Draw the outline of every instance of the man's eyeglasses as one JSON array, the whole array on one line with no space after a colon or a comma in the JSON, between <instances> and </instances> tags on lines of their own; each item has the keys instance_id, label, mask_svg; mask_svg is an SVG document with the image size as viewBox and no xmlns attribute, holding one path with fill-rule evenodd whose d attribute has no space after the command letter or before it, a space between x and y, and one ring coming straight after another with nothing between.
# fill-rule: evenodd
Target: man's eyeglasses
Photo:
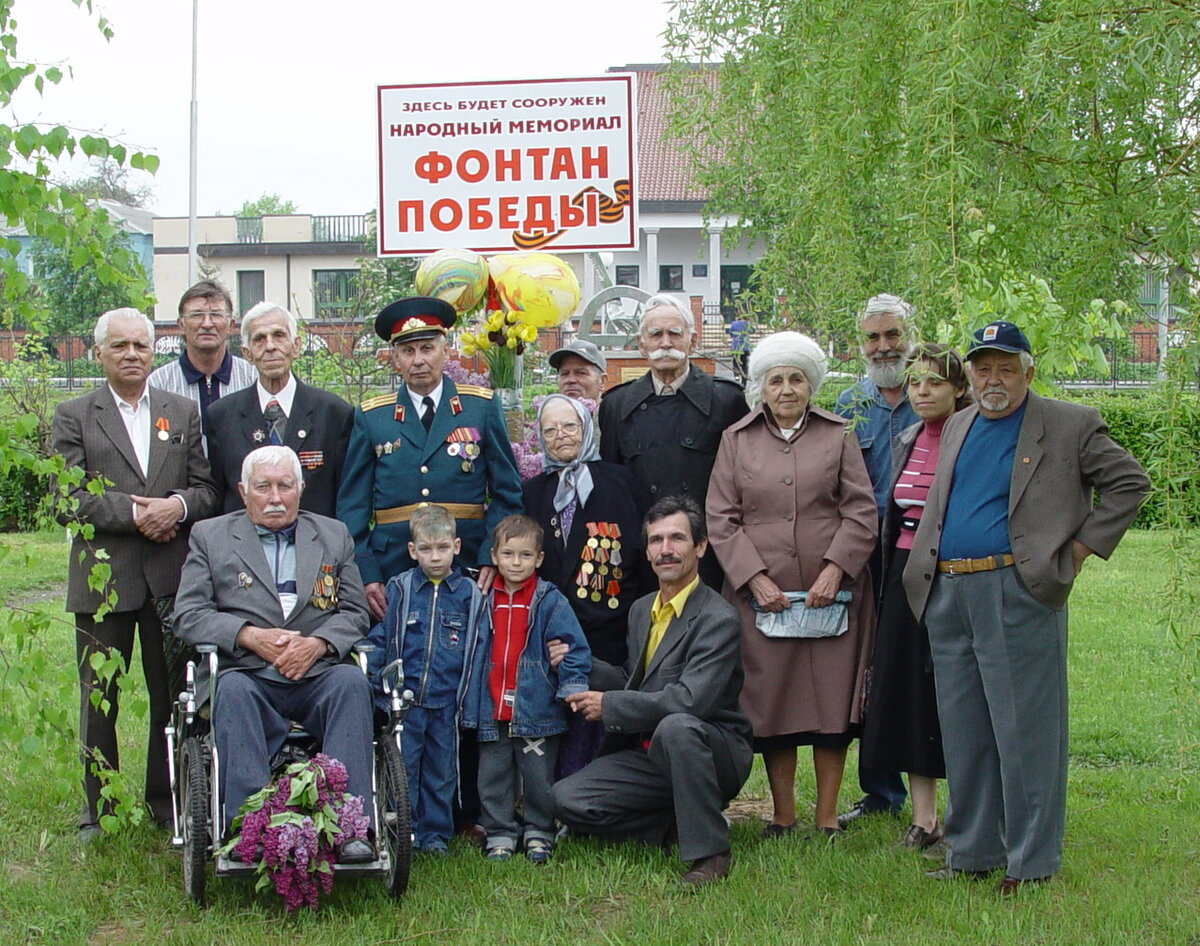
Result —
<instances>
[{"instance_id":1,"label":"man's eyeglasses","mask_svg":"<svg viewBox=\"0 0 1200 946\"><path fill-rule=\"evenodd\" d=\"M199 311L197 312L190 312L183 315L183 319L189 323L198 325L210 319L215 322L227 321L230 317L229 313L221 311Z\"/></svg>"}]
</instances>

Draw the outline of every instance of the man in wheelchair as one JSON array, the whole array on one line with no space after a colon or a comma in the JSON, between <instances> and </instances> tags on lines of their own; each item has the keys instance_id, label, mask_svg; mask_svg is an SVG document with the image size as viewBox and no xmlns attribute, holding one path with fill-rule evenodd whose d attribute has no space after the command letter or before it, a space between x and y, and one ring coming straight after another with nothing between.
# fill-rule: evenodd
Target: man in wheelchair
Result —
<instances>
[{"instance_id":1,"label":"man in wheelchair","mask_svg":"<svg viewBox=\"0 0 1200 946\"><path fill-rule=\"evenodd\" d=\"M189 644L216 644L221 660L211 720L219 762L223 820L221 827L226 833L244 800L270 782L270 764L294 721L319 740L323 752L340 760L348 771L350 793L361 796L372 819L372 700L366 676L347 656L369 628L367 604L349 533L340 521L298 510L304 483L299 457L289 447L271 445L255 449L244 460L239 487L246 509L195 524L175 606L175 634ZM338 863L357 864L373 861L377 855L371 842L350 838L337 850Z\"/></svg>"}]
</instances>

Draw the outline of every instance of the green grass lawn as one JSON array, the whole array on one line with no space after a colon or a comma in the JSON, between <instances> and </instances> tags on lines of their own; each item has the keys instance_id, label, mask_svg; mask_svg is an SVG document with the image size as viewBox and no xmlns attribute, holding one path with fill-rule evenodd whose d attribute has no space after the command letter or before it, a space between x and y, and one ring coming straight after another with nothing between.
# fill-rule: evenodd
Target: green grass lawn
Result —
<instances>
[{"instance_id":1,"label":"green grass lawn","mask_svg":"<svg viewBox=\"0 0 1200 946\"><path fill-rule=\"evenodd\" d=\"M320 912L287 919L274 896L255 896L248 882L209 879L210 906L196 909L182 892L180 859L161 835L142 825L81 849L73 829L79 799L73 771L10 747L0 778L0 943L93 944L376 944L423 943L770 944L1021 944L1200 946L1200 753L1197 706L1180 679L1181 659L1161 616L1168 565L1164 536L1131 532L1110 563L1089 562L1071 601L1072 756L1064 869L1055 882L1002 902L989 883L927 881L921 874L931 863L894 844L905 824L885 817L856 828L835 846L794 837L761 843L755 814L765 810L766 784L759 766L737 804L733 838L736 866L730 881L691 894L678 888L679 863L654 849L568 838L550 866L539 870L521 859L494 865L456 841L451 859L417 859L408 896L397 905L371 880L341 882ZM1 596L61 616L61 600L45 600L65 571L66 547L56 533L15 539L32 553L28 563L0 562ZM59 658L55 677L63 706L70 711L76 700L70 627L54 622L44 633ZM131 776L142 749L145 723L122 712L122 726ZM0 682L10 705L0 705L0 719L18 723L33 716L7 675ZM804 762L797 787L803 807L813 803L811 766ZM852 752L841 802L848 806L857 796ZM10 675L11 640L0 636L0 674Z\"/></svg>"}]
</instances>

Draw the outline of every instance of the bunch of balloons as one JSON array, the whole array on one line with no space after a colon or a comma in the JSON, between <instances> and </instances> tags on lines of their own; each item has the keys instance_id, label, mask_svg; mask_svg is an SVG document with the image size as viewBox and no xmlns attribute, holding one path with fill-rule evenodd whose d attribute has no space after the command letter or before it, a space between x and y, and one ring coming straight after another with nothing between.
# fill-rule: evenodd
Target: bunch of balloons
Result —
<instances>
[{"instance_id":1,"label":"bunch of balloons","mask_svg":"<svg viewBox=\"0 0 1200 946\"><path fill-rule=\"evenodd\" d=\"M580 302L580 288L573 270L558 257L547 253L518 253L497 255L487 260L470 250L445 249L431 255L420 263L415 279L418 293L439 298L452 305L461 316L471 313L485 303L485 314L479 323L459 336L463 356L506 348L515 356L536 340L538 329L559 326L573 314Z\"/></svg>"}]
</instances>

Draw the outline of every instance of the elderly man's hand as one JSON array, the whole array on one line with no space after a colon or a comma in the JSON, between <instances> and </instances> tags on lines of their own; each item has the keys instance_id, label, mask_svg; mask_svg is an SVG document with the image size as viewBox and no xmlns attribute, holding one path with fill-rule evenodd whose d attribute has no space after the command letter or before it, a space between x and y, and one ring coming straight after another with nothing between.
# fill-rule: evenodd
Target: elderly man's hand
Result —
<instances>
[{"instance_id":1,"label":"elderly man's hand","mask_svg":"<svg viewBox=\"0 0 1200 946\"><path fill-rule=\"evenodd\" d=\"M287 640L280 654L272 664L287 679L295 681L302 679L312 665L327 652L327 644L324 639L317 637L296 635Z\"/></svg>"},{"instance_id":2,"label":"elderly man's hand","mask_svg":"<svg viewBox=\"0 0 1200 946\"><path fill-rule=\"evenodd\" d=\"M386 594L384 584L379 582L370 582L363 585L367 597L369 610L373 618L377 621L382 621L386 614Z\"/></svg>"},{"instance_id":3,"label":"elderly man's hand","mask_svg":"<svg viewBox=\"0 0 1200 946\"><path fill-rule=\"evenodd\" d=\"M493 566L484 565L480 568L476 583L478 588L485 593L490 590L494 582L498 570Z\"/></svg>"},{"instance_id":4,"label":"elderly man's hand","mask_svg":"<svg viewBox=\"0 0 1200 946\"><path fill-rule=\"evenodd\" d=\"M134 495L130 495L136 510L135 523L142 534L151 541L162 542L169 541L178 532L178 524L184 513L183 501L177 497L151 498Z\"/></svg>"},{"instance_id":5,"label":"elderly man's hand","mask_svg":"<svg viewBox=\"0 0 1200 946\"><path fill-rule=\"evenodd\" d=\"M602 717L602 708L603 692L589 690L568 696L565 701L570 707L573 712L582 714L585 720L592 722L600 721Z\"/></svg>"},{"instance_id":6,"label":"elderly man's hand","mask_svg":"<svg viewBox=\"0 0 1200 946\"><path fill-rule=\"evenodd\" d=\"M241 648L249 650L264 659L267 663L274 664L291 637L299 636L297 631L274 627L267 628L246 624L239 632L236 643Z\"/></svg>"},{"instance_id":7,"label":"elderly man's hand","mask_svg":"<svg viewBox=\"0 0 1200 946\"><path fill-rule=\"evenodd\" d=\"M751 577L748 584L758 606L763 610L770 612L779 612L791 607L791 603L775 582L763 571Z\"/></svg>"}]
</instances>

